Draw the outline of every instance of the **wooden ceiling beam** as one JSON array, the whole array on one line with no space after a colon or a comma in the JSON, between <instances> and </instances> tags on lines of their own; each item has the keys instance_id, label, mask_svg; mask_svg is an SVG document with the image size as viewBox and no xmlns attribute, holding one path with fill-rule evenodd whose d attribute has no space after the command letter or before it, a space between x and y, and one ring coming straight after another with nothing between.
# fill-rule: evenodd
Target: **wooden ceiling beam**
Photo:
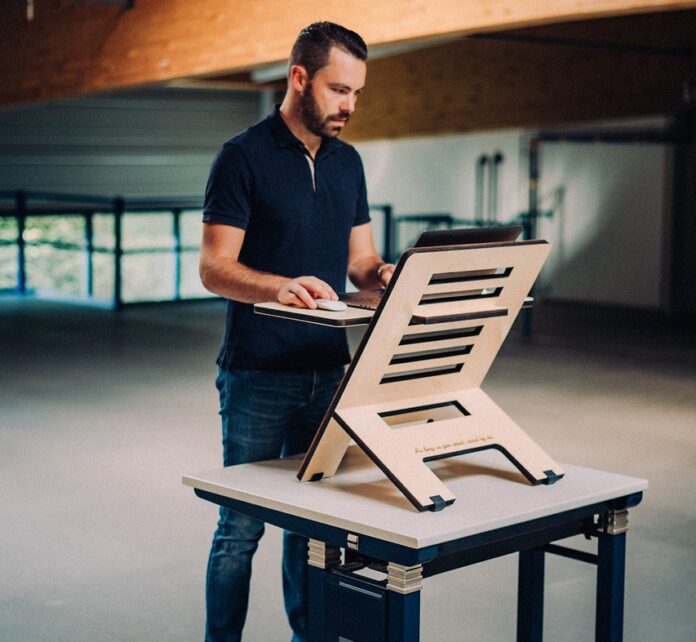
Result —
<instances>
[{"instance_id":1,"label":"wooden ceiling beam","mask_svg":"<svg viewBox=\"0 0 696 642\"><path fill-rule=\"evenodd\" d=\"M590 18L696 7L696 0L525 0L480 0L471 3L458 0L295 0L292 4L279 0L138 0L132 9L103 4L81 4L52 0L36 0L34 20L27 22L25 0L6 0L0 6L0 105L7 106L43 102L60 98L160 82L184 77L203 76L244 71L285 59L299 29L317 19L333 20L359 31L370 45L393 43Z\"/></svg>"},{"instance_id":2,"label":"wooden ceiling beam","mask_svg":"<svg viewBox=\"0 0 696 642\"><path fill-rule=\"evenodd\" d=\"M457 42L369 63L366 90L345 133L350 140L393 138L515 127L540 126L610 118L672 113L684 106L685 94L693 93L692 99L696 101L696 65L694 58L632 49L608 49L580 44L565 44L531 41L467 38ZM685 12L692 24L692 33L696 35L696 12Z\"/></svg>"}]
</instances>

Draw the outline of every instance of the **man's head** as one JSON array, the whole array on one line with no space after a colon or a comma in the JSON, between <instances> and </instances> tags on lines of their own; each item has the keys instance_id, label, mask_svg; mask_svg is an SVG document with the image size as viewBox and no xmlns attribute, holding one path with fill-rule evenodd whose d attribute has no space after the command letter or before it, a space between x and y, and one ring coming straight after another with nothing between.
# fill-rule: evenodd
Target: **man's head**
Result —
<instances>
[{"instance_id":1,"label":"man's head","mask_svg":"<svg viewBox=\"0 0 696 642\"><path fill-rule=\"evenodd\" d=\"M358 34L334 23L318 22L307 27L301 31L292 50L289 67L289 89L297 95L298 114L305 128L317 136L338 136L355 107L355 103L364 86L366 73L367 46Z\"/></svg>"},{"instance_id":2,"label":"man's head","mask_svg":"<svg viewBox=\"0 0 696 642\"><path fill-rule=\"evenodd\" d=\"M367 46L359 34L335 23L323 21L314 23L303 29L298 36L291 52L289 64L290 69L295 65L299 65L305 68L310 80L315 76L316 72L328 64L331 47L337 47L355 58L364 62L367 58Z\"/></svg>"}]
</instances>

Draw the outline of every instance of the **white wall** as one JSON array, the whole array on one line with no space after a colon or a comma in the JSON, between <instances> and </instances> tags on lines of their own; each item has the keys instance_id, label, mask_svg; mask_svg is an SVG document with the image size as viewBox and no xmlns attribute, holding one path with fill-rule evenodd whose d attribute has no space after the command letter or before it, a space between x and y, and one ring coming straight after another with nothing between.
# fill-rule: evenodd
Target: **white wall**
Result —
<instances>
[{"instance_id":1,"label":"white wall","mask_svg":"<svg viewBox=\"0 0 696 642\"><path fill-rule=\"evenodd\" d=\"M542 147L540 193L542 209L553 210L553 218L540 221L538 236L552 242L552 253L539 283L546 296L561 300L655 308L660 306L665 261L663 232L669 204L669 179L667 172L670 150L666 145L646 144L572 144L544 143ZM448 212L458 218L473 218L475 205L475 169L479 155L501 151L505 158L500 175L499 220L508 221L528 208L528 163L527 140L533 134L518 129L496 132L364 143L357 145L365 165L370 201L392 203L396 215L431 212ZM598 123L587 127L662 127L665 119L655 118L621 123ZM376 237L381 240L381 225L377 225Z\"/></svg>"},{"instance_id":2,"label":"white wall","mask_svg":"<svg viewBox=\"0 0 696 642\"><path fill-rule=\"evenodd\" d=\"M542 146L540 190L554 208L554 218L540 224L538 233L553 244L553 250L543 275L543 288L553 298L651 308L659 308L662 297L665 196L665 170L668 151L665 146L646 144L589 144L547 143Z\"/></svg>"},{"instance_id":3,"label":"white wall","mask_svg":"<svg viewBox=\"0 0 696 642\"><path fill-rule=\"evenodd\" d=\"M504 160L499 170L499 188L498 209L500 221L507 221L519 213L520 193L520 130L508 130L499 132L361 143L356 146L362 157L365 167L370 203L391 203L396 215L432 213L448 213L456 218L473 219L475 214L475 189L476 165L480 155L502 152ZM381 248L382 230L379 224L374 231Z\"/></svg>"},{"instance_id":4,"label":"white wall","mask_svg":"<svg viewBox=\"0 0 696 642\"><path fill-rule=\"evenodd\" d=\"M205 184L214 154L223 142L258 119L259 99L255 93L197 91L159 88L64 101L54 104L0 113L0 190L29 190L102 195L143 196L191 196L200 194L202 201Z\"/></svg>"}]
</instances>

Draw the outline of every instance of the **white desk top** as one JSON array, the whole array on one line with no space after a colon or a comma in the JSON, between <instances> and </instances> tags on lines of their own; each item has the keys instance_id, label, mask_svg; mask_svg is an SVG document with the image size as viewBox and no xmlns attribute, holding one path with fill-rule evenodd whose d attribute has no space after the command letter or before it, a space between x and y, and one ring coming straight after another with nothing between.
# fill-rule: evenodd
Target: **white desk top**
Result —
<instances>
[{"instance_id":1,"label":"white desk top","mask_svg":"<svg viewBox=\"0 0 696 642\"><path fill-rule=\"evenodd\" d=\"M345 311L336 312L321 310L312 310L284 305L277 302L254 303L254 313L293 320L313 323L335 327L346 327L368 325L374 314L373 310L349 306ZM523 306L525 308L532 307L533 297L526 297Z\"/></svg>"},{"instance_id":2,"label":"white desk top","mask_svg":"<svg viewBox=\"0 0 696 642\"><path fill-rule=\"evenodd\" d=\"M301 459L293 458L239 465L182 477L185 485L283 512L411 548L417 549L543 517L642 491L649 485L646 480L564 464L566 476L553 485L531 486L501 453L491 450L468 454L429 464L457 496L455 503L439 512L417 512L400 492L356 446L352 446L335 476L317 482L301 483L294 477Z\"/></svg>"},{"instance_id":3,"label":"white desk top","mask_svg":"<svg viewBox=\"0 0 696 642\"><path fill-rule=\"evenodd\" d=\"M254 303L254 311L258 314L283 318L292 320L301 321L336 327L345 327L368 324L374 314L373 310L348 306L346 310L338 312L317 309L313 310L285 305L276 302Z\"/></svg>"}]
</instances>

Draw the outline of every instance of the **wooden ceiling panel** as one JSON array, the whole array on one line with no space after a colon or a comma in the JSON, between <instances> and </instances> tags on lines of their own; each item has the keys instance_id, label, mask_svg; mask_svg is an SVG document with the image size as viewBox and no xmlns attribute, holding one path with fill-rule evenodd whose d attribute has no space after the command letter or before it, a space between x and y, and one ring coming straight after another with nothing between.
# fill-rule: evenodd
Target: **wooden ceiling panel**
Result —
<instances>
[{"instance_id":1,"label":"wooden ceiling panel","mask_svg":"<svg viewBox=\"0 0 696 642\"><path fill-rule=\"evenodd\" d=\"M621 45L627 47L660 49L684 52L696 48L696 13L692 10L643 14L555 24L507 31L507 34L519 37L561 39L609 47Z\"/></svg>"},{"instance_id":2,"label":"wooden ceiling panel","mask_svg":"<svg viewBox=\"0 0 696 642\"><path fill-rule=\"evenodd\" d=\"M696 0L525 0L480 0L476 2L412 0L296 0L292 4L279 0L137 0L133 9L101 4L78 4L65 0L36 0L35 20L27 24L25 0L4 0L0 5L0 105L18 105L181 78L245 71L284 59L299 29L315 19L327 19L346 24L360 32L370 45L413 41L442 36L476 33L612 15L631 14L696 7Z\"/></svg>"},{"instance_id":3,"label":"wooden ceiling panel","mask_svg":"<svg viewBox=\"0 0 696 642\"><path fill-rule=\"evenodd\" d=\"M367 89L346 132L352 140L428 135L455 132L555 124L605 118L674 112L683 105L684 83L696 84L696 72L693 59L670 55L529 42L469 38L442 46L373 61L369 64Z\"/></svg>"}]
</instances>

